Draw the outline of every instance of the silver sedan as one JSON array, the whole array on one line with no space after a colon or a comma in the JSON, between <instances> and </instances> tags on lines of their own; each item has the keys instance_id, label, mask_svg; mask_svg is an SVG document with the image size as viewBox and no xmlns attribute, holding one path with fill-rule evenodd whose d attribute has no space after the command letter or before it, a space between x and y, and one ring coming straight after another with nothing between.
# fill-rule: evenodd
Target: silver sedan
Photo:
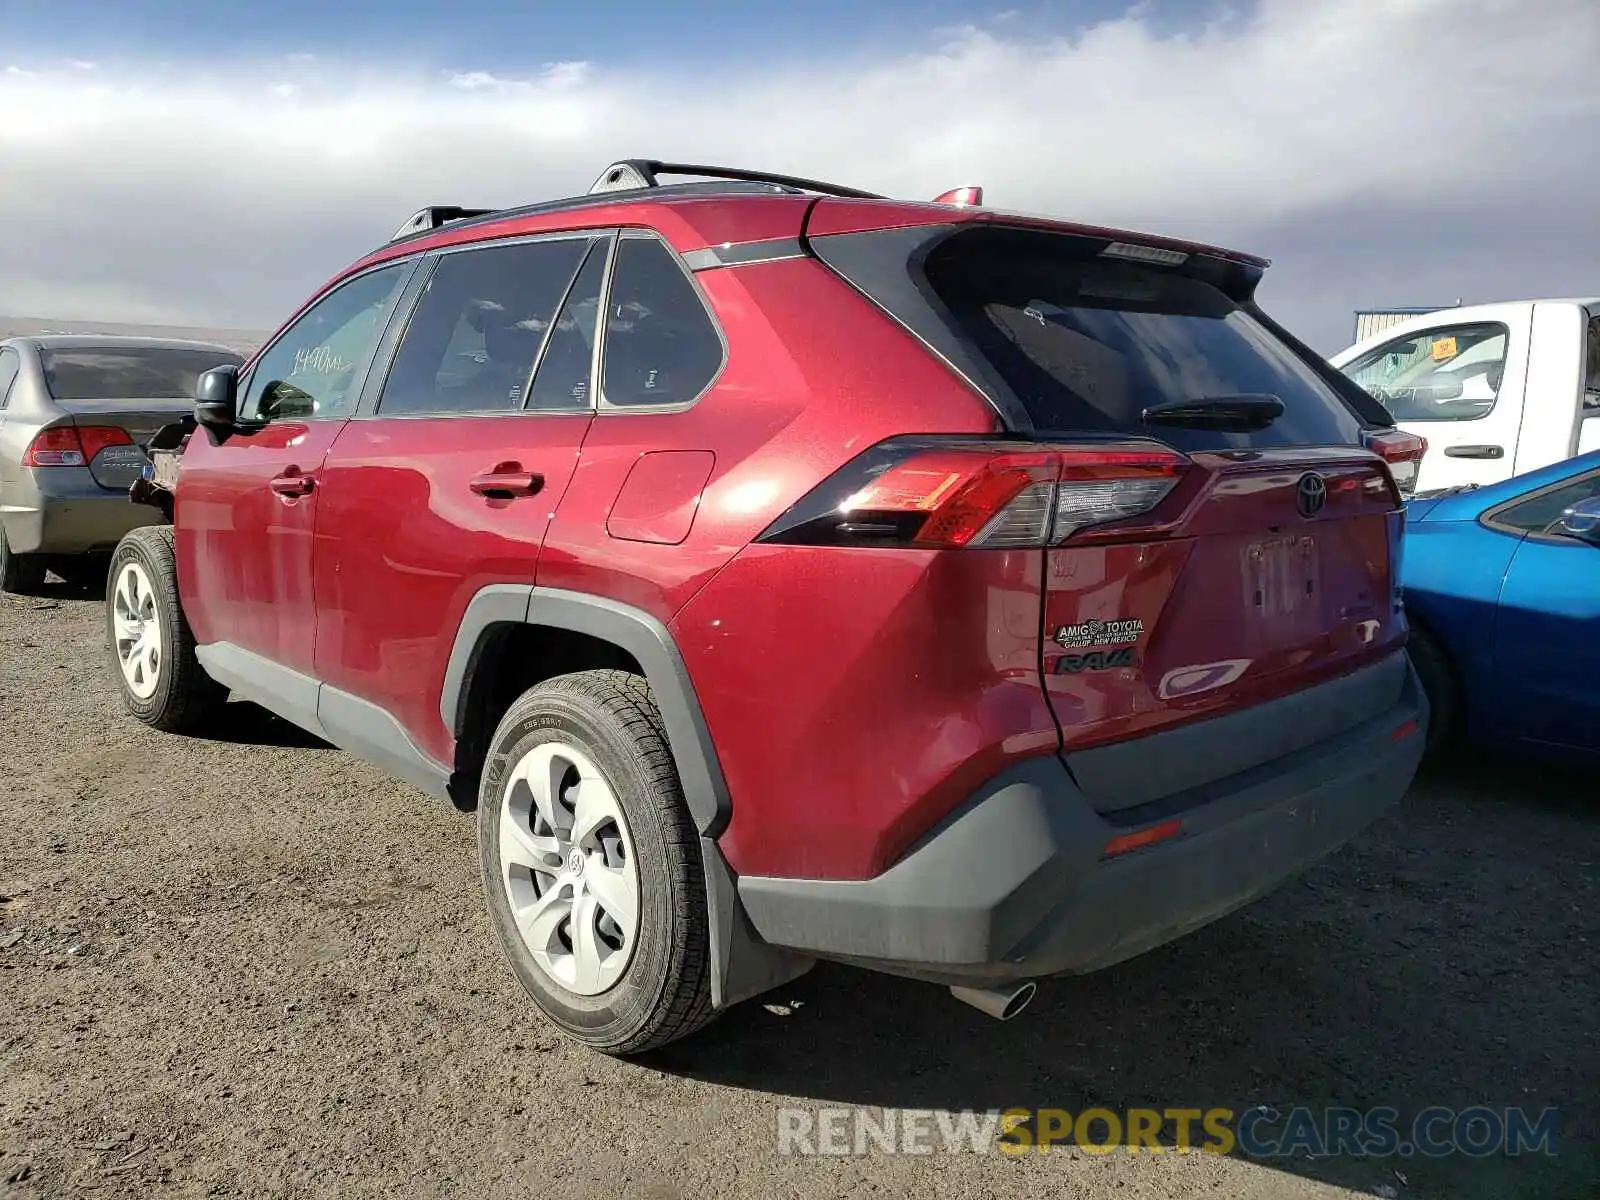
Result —
<instances>
[{"instance_id":1,"label":"silver sedan","mask_svg":"<svg viewBox=\"0 0 1600 1200\"><path fill-rule=\"evenodd\" d=\"M104 568L104 557L130 529L161 519L155 510L130 502L127 492L145 466L147 441L160 428L193 412L192 388L198 375L214 366L242 363L242 355L224 346L200 342L79 335L0 339L0 592L26 592L39 588L49 568L72 582L91 583Z\"/></svg>"}]
</instances>

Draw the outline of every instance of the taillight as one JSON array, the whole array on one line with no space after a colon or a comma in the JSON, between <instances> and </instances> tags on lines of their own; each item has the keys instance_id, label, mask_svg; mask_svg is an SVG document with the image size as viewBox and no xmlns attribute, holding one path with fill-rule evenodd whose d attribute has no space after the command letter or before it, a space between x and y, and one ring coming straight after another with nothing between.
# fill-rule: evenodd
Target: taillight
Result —
<instances>
[{"instance_id":1,"label":"taillight","mask_svg":"<svg viewBox=\"0 0 1600 1200\"><path fill-rule=\"evenodd\" d=\"M1422 459L1426 453L1427 443L1423 437L1397 430L1367 431L1363 438L1364 445L1386 462L1402 496L1410 495L1415 489Z\"/></svg>"},{"instance_id":2,"label":"taillight","mask_svg":"<svg viewBox=\"0 0 1600 1200\"><path fill-rule=\"evenodd\" d=\"M1190 462L1186 457L1158 443L1127 442L1060 445L933 437L904 437L879 443L839 470L781 516L756 540L789 544L995 548L1041 547L1056 544L1082 529L1150 512L1173 488Z\"/></svg>"},{"instance_id":3,"label":"taillight","mask_svg":"<svg viewBox=\"0 0 1600 1200\"><path fill-rule=\"evenodd\" d=\"M132 440L126 430L115 426L79 426L67 425L45 429L34 438L24 453L21 463L22 467L81 467L92 461L99 452L109 446L131 444Z\"/></svg>"}]
</instances>

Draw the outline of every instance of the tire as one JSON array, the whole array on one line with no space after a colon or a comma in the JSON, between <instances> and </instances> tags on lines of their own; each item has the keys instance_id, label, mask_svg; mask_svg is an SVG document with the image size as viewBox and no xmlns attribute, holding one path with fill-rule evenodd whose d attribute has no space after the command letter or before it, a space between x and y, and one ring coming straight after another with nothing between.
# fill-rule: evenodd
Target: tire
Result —
<instances>
[{"instance_id":1,"label":"tire","mask_svg":"<svg viewBox=\"0 0 1600 1200\"><path fill-rule=\"evenodd\" d=\"M44 561L39 556L30 554L16 554L11 551L2 527L0 529L0 593L24 595L37 592L44 585L46 572Z\"/></svg>"},{"instance_id":2,"label":"tire","mask_svg":"<svg viewBox=\"0 0 1600 1200\"><path fill-rule=\"evenodd\" d=\"M206 674L195 655L194 640L178 598L173 529L169 526L148 526L132 531L124 537L113 554L107 580L106 625L113 667L127 711L146 724L167 732L182 733L199 731L215 714L229 693ZM142 670L131 671L124 662L138 653ZM153 655L149 654L151 628L155 635Z\"/></svg>"},{"instance_id":3,"label":"tire","mask_svg":"<svg viewBox=\"0 0 1600 1200\"><path fill-rule=\"evenodd\" d=\"M490 918L503 952L520 984L554 1025L582 1044L618 1057L642 1053L687 1036L711 1021L708 915L696 831L690 819L656 705L645 680L626 671L598 670L555 677L524 693L508 710L494 734L481 778L478 819L480 861ZM626 887L630 869L635 883L633 933L626 932L626 904L613 903ZM543 818L540 798L526 780L530 765L534 779L563 781L539 787L555 821ZM590 826L591 835L576 845L584 861L573 867L575 821ZM514 911L522 916L532 938L523 936ZM527 866L542 859L541 873Z\"/></svg>"},{"instance_id":4,"label":"tire","mask_svg":"<svg viewBox=\"0 0 1600 1200\"><path fill-rule=\"evenodd\" d=\"M1408 642L1408 653L1429 702L1430 716L1424 754L1430 757L1453 740L1459 719L1460 690L1455 671L1447 653L1437 639L1413 623Z\"/></svg>"}]
</instances>

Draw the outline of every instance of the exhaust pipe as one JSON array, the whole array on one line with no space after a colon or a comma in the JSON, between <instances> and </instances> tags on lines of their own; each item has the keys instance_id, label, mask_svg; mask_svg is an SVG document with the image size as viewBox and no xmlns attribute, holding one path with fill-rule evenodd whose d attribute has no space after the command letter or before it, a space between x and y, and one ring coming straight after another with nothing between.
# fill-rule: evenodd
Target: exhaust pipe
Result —
<instances>
[{"instance_id":1,"label":"exhaust pipe","mask_svg":"<svg viewBox=\"0 0 1600 1200\"><path fill-rule=\"evenodd\" d=\"M1037 986L1031 981L1026 981L1008 988L997 990L952 986L948 989L954 997L988 1015L1001 1021L1008 1021L1020 1014L1029 1004L1036 994Z\"/></svg>"}]
</instances>

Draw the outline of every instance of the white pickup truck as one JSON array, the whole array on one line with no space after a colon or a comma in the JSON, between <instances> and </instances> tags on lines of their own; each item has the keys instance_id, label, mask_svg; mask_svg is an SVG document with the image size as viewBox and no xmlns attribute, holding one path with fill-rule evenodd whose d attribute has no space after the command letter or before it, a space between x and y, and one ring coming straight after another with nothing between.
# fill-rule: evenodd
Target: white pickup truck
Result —
<instances>
[{"instance_id":1,"label":"white pickup truck","mask_svg":"<svg viewBox=\"0 0 1600 1200\"><path fill-rule=\"evenodd\" d=\"M1428 444L1414 488L1420 492L1467 484L1490 484L1600 447L1600 299L1552 299L1508 302L1451 308L1410 317L1332 356L1331 364L1376 397L1391 413L1400 429L1426 439Z\"/></svg>"}]
</instances>

